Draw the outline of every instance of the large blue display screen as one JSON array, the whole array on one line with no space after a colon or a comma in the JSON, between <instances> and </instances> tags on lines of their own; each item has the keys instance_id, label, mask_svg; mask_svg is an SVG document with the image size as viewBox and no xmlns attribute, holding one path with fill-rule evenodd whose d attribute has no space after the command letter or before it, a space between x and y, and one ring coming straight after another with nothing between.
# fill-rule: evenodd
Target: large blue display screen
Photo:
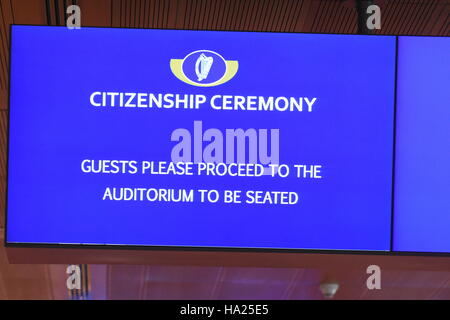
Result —
<instances>
[{"instance_id":1,"label":"large blue display screen","mask_svg":"<svg viewBox=\"0 0 450 320\"><path fill-rule=\"evenodd\" d=\"M398 54L397 126L394 227L393 241L395 251L431 252L450 252L450 85L450 42L448 38L428 37L399 37Z\"/></svg>"},{"instance_id":2,"label":"large blue display screen","mask_svg":"<svg viewBox=\"0 0 450 320\"><path fill-rule=\"evenodd\" d=\"M81 28L14 26L12 30L10 105L7 239L9 243L44 243L257 248L356 250L390 250L395 62L396 37L384 36L328 35ZM368 62L367 56L377 57Z\"/></svg>"}]
</instances>

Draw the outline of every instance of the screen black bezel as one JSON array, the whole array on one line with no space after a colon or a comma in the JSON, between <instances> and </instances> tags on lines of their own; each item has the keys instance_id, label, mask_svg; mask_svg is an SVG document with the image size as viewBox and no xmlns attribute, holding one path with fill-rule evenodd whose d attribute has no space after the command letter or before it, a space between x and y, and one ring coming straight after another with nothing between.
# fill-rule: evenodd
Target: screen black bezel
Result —
<instances>
[{"instance_id":1,"label":"screen black bezel","mask_svg":"<svg viewBox=\"0 0 450 320\"><path fill-rule=\"evenodd\" d=\"M337 35L358 36L381 37L395 37L396 41L395 56L394 81L393 126L392 157L391 210L390 233L390 249L385 251L362 250L312 249L272 248L226 247L173 246L135 245L93 244L67 244L45 243L27 243L7 242L8 193L9 159L9 150L10 134L9 130L10 116L10 89L12 52L12 30L14 26L30 26L56 28L67 28L64 26L54 26L34 24L10 24L9 51L8 82L7 134L6 183L5 193L4 246L14 248L50 248L73 249L141 250L150 251L194 251L217 252L245 252L278 253L307 253L330 254L386 255L389 256L419 256L450 257L450 252L431 252L397 251L393 251L394 227L394 209L396 142L397 87L398 63L398 43L399 37L442 37L447 38L447 36L425 35L364 34L332 33L294 32L281 32L238 30L219 30L162 28L141 28L119 27L97 26L83 26L83 28L118 29L134 30L138 29L145 30L166 30L189 31L204 31L213 32L217 31L243 33L241 32L284 34L318 34Z\"/></svg>"}]
</instances>

